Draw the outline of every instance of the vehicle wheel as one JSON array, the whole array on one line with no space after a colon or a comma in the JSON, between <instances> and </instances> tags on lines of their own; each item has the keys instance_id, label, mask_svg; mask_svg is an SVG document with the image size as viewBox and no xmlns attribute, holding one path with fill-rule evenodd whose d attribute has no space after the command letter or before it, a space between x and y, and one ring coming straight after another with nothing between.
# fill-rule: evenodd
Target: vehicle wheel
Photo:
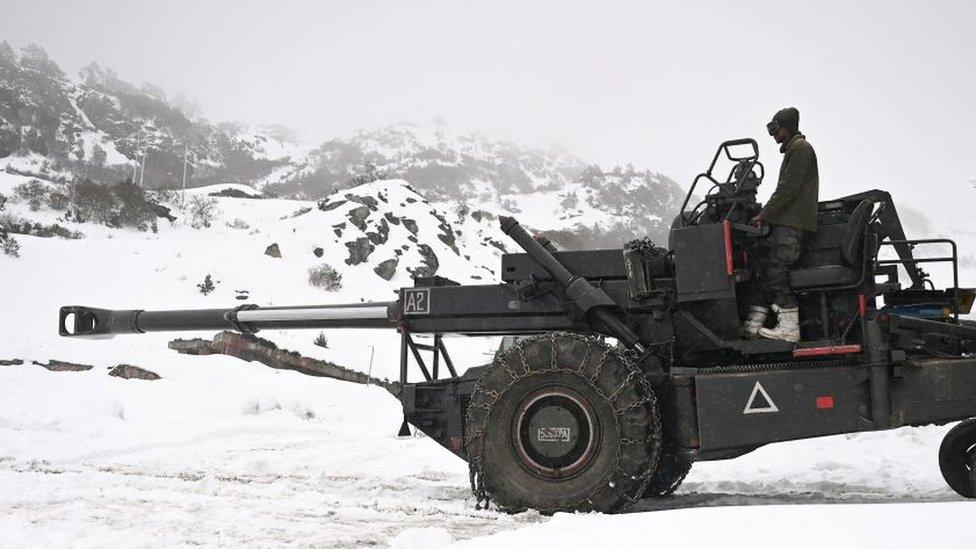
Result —
<instances>
[{"instance_id":1,"label":"vehicle wheel","mask_svg":"<svg viewBox=\"0 0 976 549\"><path fill-rule=\"evenodd\" d=\"M563 333L553 333L526 339L499 355L479 380L468 407L466 444L473 489L480 503L493 501L500 509L515 512L531 507L546 513L558 511L617 511L639 500L657 464L661 443L661 424L656 398L650 384L626 353L595 338Z\"/></svg>"},{"instance_id":2,"label":"vehicle wheel","mask_svg":"<svg viewBox=\"0 0 976 549\"><path fill-rule=\"evenodd\" d=\"M658 465L650 479L642 498L659 498L671 495L678 489L692 468L692 461L685 455L675 449L664 449L661 453Z\"/></svg>"},{"instance_id":3,"label":"vehicle wheel","mask_svg":"<svg viewBox=\"0 0 976 549\"><path fill-rule=\"evenodd\" d=\"M967 498L976 498L976 419L970 419L961 423L950 430L943 440L939 452L939 463L942 474L949 486L960 495Z\"/></svg>"}]
</instances>

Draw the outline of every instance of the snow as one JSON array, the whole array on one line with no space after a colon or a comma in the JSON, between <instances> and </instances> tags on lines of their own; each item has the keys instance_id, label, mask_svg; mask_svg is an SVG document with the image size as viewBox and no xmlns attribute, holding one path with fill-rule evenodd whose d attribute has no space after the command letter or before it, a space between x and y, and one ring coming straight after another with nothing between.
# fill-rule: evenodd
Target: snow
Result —
<instances>
[{"instance_id":1,"label":"snow","mask_svg":"<svg viewBox=\"0 0 976 549\"><path fill-rule=\"evenodd\" d=\"M5 304L0 334L0 359L23 358L23 366L0 366L0 547L219 546L448 547L597 547L651 542L666 547L705 546L875 547L962 546L971 542L963 521L974 509L944 485L935 459L939 443L949 426L910 428L774 444L737 459L697 464L674 499L641 502L633 513L611 516L597 514L513 515L475 509L466 464L423 436L396 438L401 418L399 403L383 389L275 370L225 356L184 356L166 348L173 337L210 337L212 332L120 336L107 342L59 338L54 325L58 307L71 304L116 308L192 308L236 306L235 290L249 290L249 304L274 305L391 300L394 289L410 283L404 267L421 261L403 225L390 225L389 237L363 265L346 266L347 242L374 230L385 212L417 220L419 241L429 243L441 262L441 274L464 283L492 283L499 251L483 239L505 240L491 222L459 217L445 205L426 203L401 181L380 181L339 193L383 197L361 231L348 222L348 212L362 204L350 201L324 213L312 201L217 198L219 213L211 229L191 229L181 218L173 224L161 221L158 234L59 221L57 211L30 212L23 203L7 202L12 214L81 231L86 238L72 241L19 236L21 258L0 257L0 303ZM328 331L329 349L311 344L318 331L260 332L281 346L363 371L371 369L380 378L397 375L397 335L383 331ZM452 338L446 342L458 365L485 364L498 341ZM343 272L343 290L331 294L307 285L307 269L326 261ZM108 376L108 369L124 362L160 373L158 381L124 380ZM373 273L373 267L406 244L396 275L387 283ZM51 372L30 361L67 360L95 366L85 372ZM443 217L457 236L458 254L438 239L440 221L430 210ZM213 294L202 296L195 287L208 272L218 284ZM28 179L0 172L0 194ZM265 247L278 242L283 258L264 256ZM347 222L342 238L334 236L333 224ZM972 281L972 266L963 269L962 281ZM228 227L236 218L246 221L248 228ZM325 250L322 259L310 253L318 245ZM207 194L223 186L187 191ZM961 241L963 254L974 249Z\"/></svg>"},{"instance_id":2,"label":"snow","mask_svg":"<svg viewBox=\"0 0 976 549\"><path fill-rule=\"evenodd\" d=\"M752 549L766 547L783 546L795 549L834 547L874 548L963 546L971 541L963 524L972 512L972 503L916 504L890 505L844 505L744 506L610 516L561 514L549 521L513 532L507 532L455 545L463 548L596 547L628 547L639 541L671 549L713 547Z\"/></svg>"}]
</instances>

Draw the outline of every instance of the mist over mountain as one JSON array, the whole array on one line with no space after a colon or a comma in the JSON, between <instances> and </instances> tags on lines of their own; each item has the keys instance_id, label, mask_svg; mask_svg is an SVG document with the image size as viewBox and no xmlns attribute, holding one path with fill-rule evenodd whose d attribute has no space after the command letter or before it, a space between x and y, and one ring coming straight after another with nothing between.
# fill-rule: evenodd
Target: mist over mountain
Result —
<instances>
[{"instance_id":1,"label":"mist over mountain","mask_svg":"<svg viewBox=\"0 0 976 549\"><path fill-rule=\"evenodd\" d=\"M684 193L678 184L662 174L627 167L601 168L559 148L536 149L474 133L457 132L440 119L424 124L400 123L336 137L318 145L301 144L286 127L251 128L240 124L211 122L194 114L192 105L182 97L168 98L163 90L150 84L134 85L94 62L83 68L77 79L69 77L39 45L28 45L18 53L6 42L0 43L0 162L7 170L56 182L82 178L109 184L131 179L145 188L180 189L185 177L188 188L223 183L245 184L272 196L320 200L358 185L381 179L403 179L431 202L450 203L452 208L523 215L526 223L538 230L547 230L563 247L619 246L623 241L645 235L662 241Z\"/></svg>"},{"instance_id":2,"label":"mist over mountain","mask_svg":"<svg viewBox=\"0 0 976 549\"><path fill-rule=\"evenodd\" d=\"M149 83L138 87L122 80L111 70L92 63L81 70L79 80L70 79L39 45L28 45L18 54L4 41L0 46L0 157L35 157L37 170L72 174L103 182L115 182L134 175L133 166L139 165L137 179L146 187L176 187L182 180L184 153L193 160L187 166L188 178L197 186L219 182L252 182L287 161L286 144L230 124L215 124L189 115L167 99L163 91Z\"/></svg>"}]
</instances>

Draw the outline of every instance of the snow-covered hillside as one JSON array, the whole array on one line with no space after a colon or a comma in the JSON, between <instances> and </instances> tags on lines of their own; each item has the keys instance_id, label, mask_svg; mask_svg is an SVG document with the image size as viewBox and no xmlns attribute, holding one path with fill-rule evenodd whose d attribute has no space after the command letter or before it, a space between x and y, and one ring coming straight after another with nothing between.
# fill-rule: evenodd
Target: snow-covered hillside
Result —
<instances>
[{"instance_id":1,"label":"snow-covered hillside","mask_svg":"<svg viewBox=\"0 0 976 549\"><path fill-rule=\"evenodd\" d=\"M506 243L494 217L484 211L460 215L434 207L402 181L378 181L341 192L321 202L280 199L209 197L232 188L244 193L248 188L225 185L188 190L185 208L181 208L175 194L173 209L177 222L160 221L157 233L124 231L95 224L66 221L62 212L44 208L33 212L22 202L8 201L6 215L47 225L60 224L84 235L82 240L33 239L17 234L21 258L7 261L1 275L6 289L21 276L35 284L47 279L63 305L71 303L120 308L233 307L243 302L270 305L384 301L395 300L394 289L411 284L411 275L443 275L464 283L486 283L495 281L499 256ZM341 365L364 355L363 339L345 334L331 338L328 350L311 345L315 334L301 333L261 334L297 351L309 351ZM14 338L5 349L18 355L67 343L51 331L43 331L28 341ZM195 196L216 201L216 212L209 228L193 229L186 214ZM327 265L337 271L339 289L331 292L309 284L309 270ZM395 353L377 349L375 374L381 377L395 373ZM51 324L52 310L36 306L26 307L24 322L41 326ZM13 196L13 188L28 178L0 173L0 195ZM197 287L209 274L216 288L204 296ZM101 352L108 348L76 342L81 348ZM76 269L89 274L93 278L64 276ZM393 334L366 334L395 341ZM275 244L279 258L265 253Z\"/></svg>"},{"instance_id":2,"label":"snow-covered hillside","mask_svg":"<svg viewBox=\"0 0 976 549\"><path fill-rule=\"evenodd\" d=\"M251 128L237 123L215 123L188 112L151 83L135 86L94 62L82 69L77 79L67 74L39 46L29 45L16 52L7 42L0 42L0 168L53 181L68 181L79 178L113 184L130 178L145 188L166 188L197 187L230 182L258 188L277 197L319 199L377 179L404 179L430 201L495 212L545 214L545 229L564 247L618 246L621 242L647 235L662 242L684 194L680 186L662 173L630 167L599 168L558 147L534 148L477 133L457 131L438 119L425 124L401 123L337 135L321 143L302 143L280 127Z\"/></svg>"},{"instance_id":3,"label":"snow-covered hillside","mask_svg":"<svg viewBox=\"0 0 976 549\"><path fill-rule=\"evenodd\" d=\"M787 541L793 546L820 546L816 539L874 547L908 546L919 524L945 545L969 543L963 520L973 509L944 486L935 455L946 426L831 437L768 446L736 460L697 464L676 498L641 504L636 511L655 511L624 516L510 515L475 509L465 464L423 436L397 438L400 406L385 390L267 368L225 356L185 357L166 348L169 339L210 333L148 334L97 341L60 338L54 325L59 306L69 304L146 309L229 307L245 302L266 305L385 301L419 269L466 283L496 282L499 248L509 246L490 213L456 208L456 202L429 203L403 180L379 180L335 193L322 201L214 196L216 213L208 228L194 228L184 219L194 196L255 194L249 187L230 185L190 190L183 206L171 195L175 223L159 219L157 234L70 221L61 212L8 200L4 213L45 225L58 224L85 237L75 240L17 235L20 258L0 255L0 303L4 303L0 360L22 359L25 363L0 367L0 547L254 545L439 547L461 540L476 546L537 547L541 540L563 540L562 546L597 546L619 539L648 539L667 547L720 542L733 547ZM384 331L328 331L328 349L312 344L318 331L260 332L278 345L382 377L396 376L397 337ZM461 368L487 362L498 341L452 338L446 343ZM325 263L341 274L341 288L331 293L309 284L309 269ZM160 381L126 380L108 376L108 369L124 362L160 373ZM548 201L529 196L519 204L525 221L545 226ZM55 359L94 366L89 371L53 372L35 364ZM10 197L29 178L0 172L0 194ZM216 289L204 296L197 287L209 273ZM963 280L976 277L971 261L964 265ZM275 243L281 258L264 253ZM755 538L738 531L747 527L757 530Z\"/></svg>"},{"instance_id":4,"label":"snow-covered hillside","mask_svg":"<svg viewBox=\"0 0 976 549\"><path fill-rule=\"evenodd\" d=\"M460 132L442 124L399 123L329 140L257 184L275 194L316 198L358 183L379 178L397 177L409 181L419 192L433 201L460 204L464 207L517 215L524 212L537 228L549 231L554 241L570 248L612 246L647 234L662 242L684 196L682 188L667 176L630 166L606 171L595 165L587 165L580 159L559 148L535 149L475 133Z\"/></svg>"},{"instance_id":5,"label":"snow-covered hillside","mask_svg":"<svg viewBox=\"0 0 976 549\"><path fill-rule=\"evenodd\" d=\"M269 174L306 150L273 131L257 131L232 124L215 124L188 114L168 100L162 90L149 84L135 86L121 79L111 70L92 63L81 70L80 81L66 74L41 46L30 44L17 53L7 42L0 42L0 158L31 156L43 157L45 164L38 174L58 172L105 182L117 182L134 175L148 187L173 186L182 179L185 159L187 173L197 185L222 181L251 182Z\"/></svg>"}]
</instances>

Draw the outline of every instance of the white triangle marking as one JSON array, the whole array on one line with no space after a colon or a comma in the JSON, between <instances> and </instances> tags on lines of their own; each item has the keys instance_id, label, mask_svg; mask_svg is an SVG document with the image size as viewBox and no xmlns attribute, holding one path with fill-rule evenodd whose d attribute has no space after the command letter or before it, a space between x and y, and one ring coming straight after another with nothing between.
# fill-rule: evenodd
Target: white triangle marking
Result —
<instances>
[{"instance_id":1,"label":"white triangle marking","mask_svg":"<svg viewBox=\"0 0 976 549\"><path fill-rule=\"evenodd\" d=\"M760 382L757 381L744 409L742 414L767 413L775 413L780 411ZM768 404L768 406L760 407L755 407L755 401L758 394L760 394L760 392Z\"/></svg>"}]
</instances>

